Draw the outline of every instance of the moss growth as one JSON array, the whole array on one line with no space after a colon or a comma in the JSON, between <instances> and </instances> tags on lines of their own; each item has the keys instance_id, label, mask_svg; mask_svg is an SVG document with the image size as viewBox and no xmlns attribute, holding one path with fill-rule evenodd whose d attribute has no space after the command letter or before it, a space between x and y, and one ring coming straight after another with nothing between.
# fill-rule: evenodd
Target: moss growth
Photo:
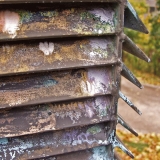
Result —
<instances>
[{"instance_id":1,"label":"moss growth","mask_svg":"<svg viewBox=\"0 0 160 160\"><path fill-rule=\"evenodd\" d=\"M19 10L15 11L19 14L20 18L20 22L21 24L24 23L28 23L31 19L33 15L33 13L29 11L21 10Z\"/></svg>"},{"instance_id":2,"label":"moss growth","mask_svg":"<svg viewBox=\"0 0 160 160\"><path fill-rule=\"evenodd\" d=\"M98 126L94 126L90 128L87 130L88 133L93 134L93 135L98 133L101 132L101 128Z\"/></svg>"}]
</instances>

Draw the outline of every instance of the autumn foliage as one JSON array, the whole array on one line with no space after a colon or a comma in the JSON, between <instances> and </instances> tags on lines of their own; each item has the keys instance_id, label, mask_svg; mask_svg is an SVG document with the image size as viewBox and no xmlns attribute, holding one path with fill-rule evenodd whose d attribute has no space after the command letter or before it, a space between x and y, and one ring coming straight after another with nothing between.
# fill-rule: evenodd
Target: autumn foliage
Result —
<instances>
[{"instance_id":1,"label":"autumn foliage","mask_svg":"<svg viewBox=\"0 0 160 160\"><path fill-rule=\"evenodd\" d=\"M160 134L151 133L147 134L140 134L138 135L140 136L136 137L132 134L131 133L119 130L117 130L117 134L124 143L129 150L134 154L135 158L134 160L160 160ZM119 149L117 149L117 151L122 160L131 160L131 158Z\"/></svg>"},{"instance_id":2,"label":"autumn foliage","mask_svg":"<svg viewBox=\"0 0 160 160\"><path fill-rule=\"evenodd\" d=\"M125 52L123 57L126 65L136 74L136 71L139 71L144 73L142 74L149 73L152 75L155 75L159 77L160 77L160 26L160 13L158 10L160 10L160 0L157 1L157 10L158 11L150 13L149 10L149 6L147 6L146 0L142 0L138 2L134 0L130 0L131 4L133 5L137 12L139 16L143 22L146 26L149 31L149 34L145 34L135 31L127 29L125 31L128 36L148 55L150 57L151 61L150 63L145 62Z\"/></svg>"}]
</instances>

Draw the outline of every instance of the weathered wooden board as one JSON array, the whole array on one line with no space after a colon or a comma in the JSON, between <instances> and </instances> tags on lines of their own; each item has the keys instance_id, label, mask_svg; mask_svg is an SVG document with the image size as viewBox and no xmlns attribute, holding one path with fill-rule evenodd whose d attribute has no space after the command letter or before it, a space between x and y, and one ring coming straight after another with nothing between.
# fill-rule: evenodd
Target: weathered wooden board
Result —
<instances>
[{"instance_id":1,"label":"weathered wooden board","mask_svg":"<svg viewBox=\"0 0 160 160\"><path fill-rule=\"evenodd\" d=\"M20 75L12 77L1 77L0 82L0 108L4 108L20 106L35 104L39 104L52 102L79 98L90 97L97 95L105 95L114 93L116 88L115 84L118 76L117 71L117 67L110 66L108 67L93 68L73 70L59 71L44 73L25 75Z\"/></svg>"},{"instance_id":2,"label":"weathered wooden board","mask_svg":"<svg viewBox=\"0 0 160 160\"><path fill-rule=\"evenodd\" d=\"M9 137L19 136L24 135L37 133L41 132L57 130L78 126L82 126L107 121L116 120L117 118L115 109L118 99L114 98L111 96L100 96L95 98L91 98L69 102L52 103L34 106L30 106L21 108L15 108L7 110L0 110L0 138Z\"/></svg>"},{"instance_id":3,"label":"weathered wooden board","mask_svg":"<svg viewBox=\"0 0 160 160\"><path fill-rule=\"evenodd\" d=\"M0 144L0 155L1 159L9 160L22 159L33 159L47 157L61 154L68 153L80 150L83 150L99 146L111 144L112 140L112 132L115 126L111 123L102 123L100 124L82 127L76 127L72 129L64 130L53 132L46 132L42 134L37 134L25 136L11 138L7 139L8 138L0 139L1 146Z\"/></svg>"},{"instance_id":4,"label":"weathered wooden board","mask_svg":"<svg viewBox=\"0 0 160 160\"><path fill-rule=\"evenodd\" d=\"M87 150L74 152L66 154L56 156L52 157L50 157L39 159L40 160L115 160L114 157L114 155L112 151L113 150L112 145L106 145L108 146L103 146L97 147L90 149Z\"/></svg>"},{"instance_id":5,"label":"weathered wooden board","mask_svg":"<svg viewBox=\"0 0 160 160\"><path fill-rule=\"evenodd\" d=\"M6 5L0 6L0 41L15 39L15 40L20 39L27 39L27 38L31 39L51 37L64 37L75 36L96 35L103 35L114 34L117 29L119 20L117 15L118 13L118 9L117 4L111 3L106 3L106 5L102 4L97 4L93 3L88 5L84 3L77 4L77 3L63 3L61 4L52 5L48 4L40 4L36 5L28 4L23 5L19 4Z\"/></svg>"},{"instance_id":6,"label":"weathered wooden board","mask_svg":"<svg viewBox=\"0 0 160 160\"><path fill-rule=\"evenodd\" d=\"M117 43L115 36L111 36L107 37L100 37L68 39L61 39L57 40L53 39L48 39L37 41L20 41L14 42L0 43L0 75L7 75L32 72L36 72L53 70L69 68L76 68L103 65L110 65L116 63L118 59L118 54L116 49Z\"/></svg>"}]
</instances>

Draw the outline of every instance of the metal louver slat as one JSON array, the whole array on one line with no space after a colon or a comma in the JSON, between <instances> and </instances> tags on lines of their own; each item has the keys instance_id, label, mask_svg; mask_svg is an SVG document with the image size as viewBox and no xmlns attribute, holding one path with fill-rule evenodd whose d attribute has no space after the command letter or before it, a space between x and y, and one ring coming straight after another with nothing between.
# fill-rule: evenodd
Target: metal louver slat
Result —
<instances>
[{"instance_id":1,"label":"metal louver slat","mask_svg":"<svg viewBox=\"0 0 160 160\"><path fill-rule=\"evenodd\" d=\"M1 54L0 62L0 66L4 66L0 68L0 76L6 75L10 75L19 73L40 72L44 71L57 70L69 68L77 68L95 66L108 65L115 64L118 60L118 54L116 48L118 44L115 36L110 36L106 37L91 37L89 38L63 39L55 40L57 39L52 39L33 41L21 41L0 43L0 56Z\"/></svg>"},{"instance_id":2,"label":"metal louver slat","mask_svg":"<svg viewBox=\"0 0 160 160\"><path fill-rule=\"evenodd\" d=\"M108 35L116 33L118 25L119 20L117 16L118 10L118 6L112 2L111 4L107 3L106 5L102 4L94 4L85 5L86 7L84 9L84 4L74 5L74 3L66 3L65 5L61 4L54 5L42 4L44 5L38 4L34 7L32 4L20 5L22 4L12 5L6 5L0 6L0 18L1 22L0 35L0 41L8 40L29 39L56 37L63 37L97 35Z\"/></svg>"},{"instance_id":3,"label":"metal louver slat","mask_svg":"<svg viewBox=\"0 0 160 160\"><path fill-rule=\"evenodd\" d=\"M133 154L127 149L116 135L116 127L117 123L121 124L137 136L138 134L117 113L117 109L118 99L121 98L139 114L142 114L134 105L120 90L121 75L142 89L141 84L122 61L122 49L148 62L149 58L123 33L123 28L126 27L147 33L147 30L130 3L126 0L74 0L74 2L70 0L63 1L55 0L4 0L0 2L0 95L0 159L5 160L37 159L46 160L109 160L121 159L113 151L114 147L119 147L132 158L134 158Z\"/></svg>"},{"instance_id":4,"label":"metal louver slat","mask_svg":"<svg viewBox=\"0 0 160 160\"><path fill-rule=\"evenodd\" d=\"M113 129L114 129L114 125L112 123L108 124L102 123L100 124L82 127L76 127L72 129L64 130L53 132L46 132L42 134L37 134L14 138L4 139L3 140L2 145L0 145L0 154L3 160L4 159L32 159L39 158L67 153L74 152L74 151L83 150L96 147L103 145L106 145L111 144L110 137L110 135ZM105 127L108 126L107 128Z\"/></svg>"},{"instance_id":5,"label":"metal louver slat","mask_svg":"<svg viewBox=\"0 0 160 160\"><path fill-rule=\"evenodd\" d=\"M108 146L103 146L97 147L90 149L86 149L88 150L74 152L62 155L55 156L46 158L38 159L41 160L75 160L76 157L76 160L97 160L99 158L110 160L114 160L114 155L112 151L113 150L112 145L106 145ZM119 160L118 158L117 160ZM111 152L108 152L109 151Z\"/></svg>"},{"instance_id":6,"label":"metal louver slat","mask_svg":"<svg viewBox=\"0 0 160 160\"><path fill-rule=\"evenodd\" d=\"M95 2L102 2L100 3L105 2L103 3L108 2L117 2L120 0L73 0L75 1L71 0L1 0L0 3L1 4L5 4L10 3L8 4L21 3L55 3L56 2L60 3L64 2L62 3L70 2L74 2L72 3L78 2L82 3L83 2L92 2L90 3Z\"/></svg>"},{"instance_id":7,"label":"metal louver slat","mask_svg":"<svg viewBox=\"0 0 160 160\"><path fill-rule=\"evenodd\" d=\"M63 129L78 126L83 126L91 124L94 124L107 121L112 121L116 120L115 109L115 104L117 103L118 99L110 95L108 96L100 96L93 98L89 98L81 100L64 102L58 103L52 103L33 106L28 106L21 108L15 108L7 110L0 110L0 126L1 130L0 134L0 138L20 136L29 134L33 134L43 132Z\"/></svg>"},{"instance_id":8,"label":"metal louver slat","mask_svg":"<svg viewBox=\"0 0 160 160\"><path fill-rule=\"evenodd\" d=\"M56 101L76 99L88 97L92 97L98 95L105 95L112 94L116 88L115 83L116 79L116 67L107 67L93 68L74 70L60 71L44 73L33 74L27 75L23 75L11 77L2 77L0 80L0 108L7 108L20 106L24 106L34 104L40 104L50 102L56 102Z\"/></svg>"}]
</instances>

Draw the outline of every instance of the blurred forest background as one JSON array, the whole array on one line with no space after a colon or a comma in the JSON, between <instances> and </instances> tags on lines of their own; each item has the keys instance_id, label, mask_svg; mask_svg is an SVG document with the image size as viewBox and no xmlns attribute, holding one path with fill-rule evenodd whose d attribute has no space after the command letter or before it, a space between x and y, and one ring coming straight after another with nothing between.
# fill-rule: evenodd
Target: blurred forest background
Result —
<instances>
[{"instance_id":1,"label":"blurred forest background","mask_svg":"<svg viewBox=\"0 0 160 160\"><path fill-rule=\"evenodd\" d=\"M126 65L133 71L136 76L141 78L143 82L152 84L156 85L160 85L160 0L129 0L130 2L136 10L139 16L142 20L143 22L146 26L150 33L145 35L145 34L134 31L133 30L125 29L125 33L146 53L149 57L152 61L149 63L144 62L133 56L128 54L129 53L124 53L123 59L124 59Z\"/></svg>"},{"instance_id":2,"label":"blurred forest background","mask_svg":"<svg viewBox=\"0 0 160 160\"><path fill-rule=\"evenodd\" d=\"M141 117L137 116L134 112L127 108L128 106L124 103L120 103L118 112L123 116L128 123L140 133L138 137L136 137L127 131L122 127L117 130L117 134L127 147L134 155L136 160L160 160L160 122L160 86L160 0L129 0L130 2L136 10L139 16L142 21L146 26L149 31L149 34L144 34L133 30L125 29L126 35L130 37L148 56L151 60L151 62L147 63L127 53L123 53L123 60L127 66L136 76L143 83L145 83L145 89L140 92L132 87L127 81L123 81L122 90L131 100L143 113ZM118 148L117 151L122 160L131 160L131 158L124 153ZM153 86L149 84L153 84L158 86ZM141 131L145 128L145 132Z\"/></svg>"}]
</instances>

